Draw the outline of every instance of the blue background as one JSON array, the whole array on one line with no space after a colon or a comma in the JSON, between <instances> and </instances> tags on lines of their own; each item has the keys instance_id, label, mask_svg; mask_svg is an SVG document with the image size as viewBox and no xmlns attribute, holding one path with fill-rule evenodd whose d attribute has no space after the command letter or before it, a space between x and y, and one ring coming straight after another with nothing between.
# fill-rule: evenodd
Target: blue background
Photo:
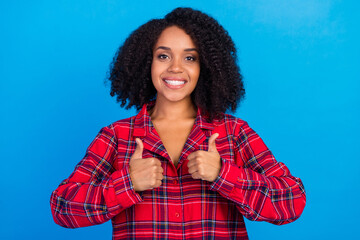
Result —
<instances>
[{"instance_id":1,"label":"blue background","mask_svg":"<svg viewBox=\"0 0 360 240\"><path fill-rule=\"evenodd\" d=\"M59 227L52 220L49 203L50 194L62 180L68 177L101 127L115 121L135 114L135 110L124 111L109 94L109 87L104 83L110 63L118 47L131 31L152 18L162 17L177 6L188 6L199 9L216 18L228 31L237 45L240 65L246 85L247 97L235 115L244 119L256 130L277 158L289 167L293 175L301 177L307 190L307 205L302 216L296 222L279 227L268 223L246 221L250 239L355 239L359 222L359 116L360 64L359 1L303 1L299 0L227 1L68 1L0 1L0 67L1 147L0 216L1 239L111 239L112 228L110 222L97 226L72 230Z\"/></svg>"}]
</instances>

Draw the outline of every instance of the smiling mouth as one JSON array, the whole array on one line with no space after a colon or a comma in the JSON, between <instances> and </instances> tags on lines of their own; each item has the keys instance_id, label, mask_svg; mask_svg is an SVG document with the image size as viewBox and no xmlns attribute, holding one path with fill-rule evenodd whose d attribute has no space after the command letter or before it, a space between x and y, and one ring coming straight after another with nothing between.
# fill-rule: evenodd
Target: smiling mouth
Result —
<instances>
[{"instance_id":1,"label":"smiling mouth","mask_svg":"<svg viewBox=\"0 0 360 240\"><path fill-rule=\"evenodd\" d=\"M183 85L187 82L186 81L180 80L170 80L164 79L164 81L168 84L172 86L178 86Z\"/></svg>"}]
</instances>

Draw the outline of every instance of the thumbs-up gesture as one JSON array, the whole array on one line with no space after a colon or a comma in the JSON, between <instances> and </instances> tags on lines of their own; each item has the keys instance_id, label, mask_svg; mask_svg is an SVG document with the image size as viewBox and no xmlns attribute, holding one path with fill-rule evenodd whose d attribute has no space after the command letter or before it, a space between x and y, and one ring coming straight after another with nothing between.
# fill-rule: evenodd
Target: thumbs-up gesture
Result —
<instances>
[{"instance_id":1,"label":"thumbs-up gesture","mask_svg":"<svg viewBox=\"0 0 360 240\"><path fill-rule=\"evenodd\" d=\"M212 182L216 179L220 172L221 167L221 163L220 156L216 148L215 139L220 135L217 133L214 134L209 137L208 147L208 151L204 151L200 150L193 152L188 155L188 170L191 175L193 179L200 179Z\"/></svg>"},{"instance_id":2,"label":"thumbs-up gesture","mask_svg":"<svg viewBox=\"0 0 360 240\"><path fill-rule=\"evenodd\" d=\"M143 143L138 137L136 140L137 145L135 150L130 160L130 177L135 191L143 191L148 189L152 189L158 187L162 184L161 180L163 179L163 168L161 167L161 163L158 159L154 158L142 158L143 148L144 148Z\"/></svg>"}]
</instances>

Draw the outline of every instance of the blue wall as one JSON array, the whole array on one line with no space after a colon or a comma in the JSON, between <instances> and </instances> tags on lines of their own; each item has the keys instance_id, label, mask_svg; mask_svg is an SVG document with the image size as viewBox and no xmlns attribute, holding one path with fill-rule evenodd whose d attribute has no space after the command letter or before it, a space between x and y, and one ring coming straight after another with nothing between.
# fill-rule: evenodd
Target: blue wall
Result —
<instances>
[{"instance_id":1,"label":"blue wall","mask_svg":"<svg viewBox=\"0 0 360 240\"><path fill-rule=\"evenodd\" d=\"M355 239L359 213L359 116L360 64L359 1L307 1L283 0L244 1L238 0L208 1L44 1L35 0L31 1L0 1L0 8L0 134L1 179L0 184L0 239L111 239L111 223L74 230L61 228L54 223L50 212L49 199L51 193L63 179L69 175L100 128L114 121L133 115L135 111L121 109L109 95L109 88L104 82L109 65L116 50L131 31L152 18L161 17L177 6L189 6L202 10L216 18L228 31L233 38L239 50L239 61L246 83L247 97L235 115L248 121L264 140L277 158L288 166L294 175L302 178L307 191L307 205L301 218L294 223L280 227L266 223L246 221L250 239Z\"/></svg>"}]
</instances>

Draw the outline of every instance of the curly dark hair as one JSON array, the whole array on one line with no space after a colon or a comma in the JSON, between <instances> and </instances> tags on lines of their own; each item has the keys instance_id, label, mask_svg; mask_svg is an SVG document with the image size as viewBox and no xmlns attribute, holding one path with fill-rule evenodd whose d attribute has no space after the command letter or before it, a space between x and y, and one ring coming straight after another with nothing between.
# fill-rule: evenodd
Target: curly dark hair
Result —
<instances>
[{"instance_id":1,"label":"curly dark hair","mask_svg":"<svg viewBox=\"0 0 360 240\"><path fill-rule=\"evenodd\" d=\"M191 95L193 103L203 111L211 121L215 118L221 118L223 114L228 110L234 112L239 102L244 98L245 92L242 77L240 70L236 62L237 58L235 45L225 29L213 18L197 10L189 8L176 8L162 19L154 19L146 23L130 34L130 35L116 53L110 66L110 73L108 78L111 82L111 96L117 96L117 102L128 109L134 106L139 110L144 104L156 99L156 90L152 83L151 76L151 67L153 56L153 48L158 38L164 29L174 25L182 29L191 37L198 49L200 60L200 76L196 87Z\"/></svg>"}]
</instances>

